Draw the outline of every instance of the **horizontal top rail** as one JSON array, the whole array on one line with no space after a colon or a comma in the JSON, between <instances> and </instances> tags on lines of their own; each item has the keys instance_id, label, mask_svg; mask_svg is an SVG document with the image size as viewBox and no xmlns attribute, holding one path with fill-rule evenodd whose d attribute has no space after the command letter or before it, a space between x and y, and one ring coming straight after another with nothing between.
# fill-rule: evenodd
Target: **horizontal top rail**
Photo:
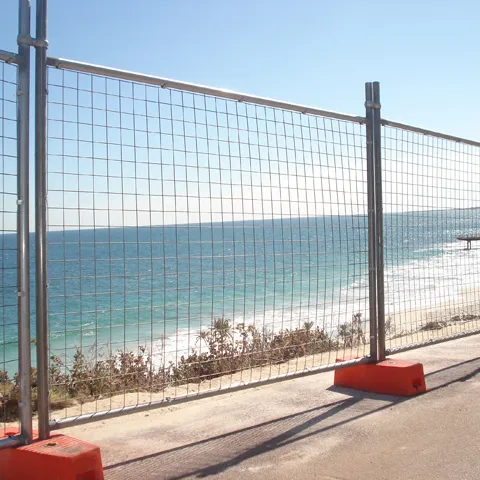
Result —
<instances>
[{"instance_id":1,"label":"horizontal top rail","mask_svg":"<svg viewBox=\"0 0 480 480\"><path fill-rule=\"evenodd\" d=\"M366 121L364 117L356 116L324 110L313 107L246 94L224 89L216 88L149 75L123 70L60 58L47 57L47 65L55 68L73 70L86 73L102 75L129 81L138 82L159 86L163 88L170 88L219 97L236 101L249 103L287 110L290 110L305 114L318 115L362 124Z\"/></svg>"},{"instance_id":2,"label":"horizontal top rail","mask_svg":"<svg viewBox=\"0 0 480 480\"><path fill-rule=\"evenodd\" d=\"M4 61L8 63L18 64L18 58L17 54L10 52L2 50L0 50L0 61Z\"/></svg>"},{"instance_id":3,"label":"horizontal top rail","mask_svg":"<svg viewBox=\"0 0 480 480\"><path fill-rule=\"evenodd\" d=\"M429 136L432 136L460 143L462 143L477 147L480 147L480 141L475 141L433 131L414 126L409 125L397 122L384 119L381 119L381 123L383 126L387 126L400 129L417 133Z\"/></svg>"}]
</instances>

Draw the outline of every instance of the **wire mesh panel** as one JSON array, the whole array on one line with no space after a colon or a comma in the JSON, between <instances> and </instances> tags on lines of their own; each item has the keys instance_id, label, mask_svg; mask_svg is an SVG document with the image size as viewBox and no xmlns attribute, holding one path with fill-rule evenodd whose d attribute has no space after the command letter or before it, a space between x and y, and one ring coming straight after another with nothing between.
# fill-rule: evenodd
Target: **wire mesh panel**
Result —
<instances>
[{"instance_id":1,"label":"wire mesh panel","mask_svg":"<svg viewBox=\"0 0 480 480\"><path fill-rule=\"evenodd\" d=\"M52 417L58 419L194 395L199 392L280 377L336 363L337 357L364 357L369 354L368 335L367 195L364 126L358 121L347 121L236 101L208 95L71 70L49 68L48 109L48 266Z\"/></svg>"},{"instance_id":2,"label":"wire mesh panel","mask_svg":"<svg viewBox=\"0 0 480 480\"><path fill-rule=\"evenodd\" d=\"M17 144L16 79L17 69L15 65L0 61L0 409L0 420L3 424L2 427L6 427L8 422L16 421L18 417L18 382L15 376L18 371L18 322L17 299L17 241L16 237L17 189Z\"/></svg>"},{"instance_id":3,"label":"wire mesh panel","mask_svg":"<svg viewBox=\"0 0 480 480\"><path fill-rule=\"evenodd\" d=\"M384 213L385 271L385 296L387 349L394 350L480 330L480 244L468 239L480 238L480 147L471 142L459 142L433 135L426 135L405 129L384 126L382 132L383 151L382 156Z\"/></svg>"}]
</instances>

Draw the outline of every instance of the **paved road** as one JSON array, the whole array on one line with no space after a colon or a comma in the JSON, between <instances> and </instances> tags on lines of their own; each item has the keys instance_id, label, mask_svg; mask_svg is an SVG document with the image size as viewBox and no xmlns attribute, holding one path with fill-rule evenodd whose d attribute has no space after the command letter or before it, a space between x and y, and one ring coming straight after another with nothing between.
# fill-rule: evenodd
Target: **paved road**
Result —
<instances>
[{"instance_id":1,"label":"paved road","mask_svg":"<svg viewBox=\"0 0 480 480\"><path fill-rule=\"evenodd\" d=\"M331 388L333 373L327 373L158 410L68 429L64 432L100 445L104 459L106 480L135 479L143 480L200 478L245 479L336 479L361 480L386 479L390 480L425 479L479 480L480 473L480 335L400 354L399 358L421 361L427 374L427 394L410 399L361 393L346 389Z\"/></svg>"}]
</instances>

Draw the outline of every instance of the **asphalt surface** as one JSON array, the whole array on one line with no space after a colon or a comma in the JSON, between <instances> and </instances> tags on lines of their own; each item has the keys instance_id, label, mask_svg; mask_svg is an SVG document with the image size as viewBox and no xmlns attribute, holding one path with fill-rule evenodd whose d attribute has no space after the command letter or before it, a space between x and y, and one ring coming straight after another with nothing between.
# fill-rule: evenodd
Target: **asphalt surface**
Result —
<instances>
[{"instance_id":1,"label":"asphalt surface","mask_svg":"<svg viewBox=\"0 0 480 480\"><path fill-rule=\"evenodd\" d=\"M184 404L102 421L93 424L68 428L62 432L99 445L102 450L106 480L135 479L141 480L203 478L242 479L370 479L425 479L479 480L480 473L480 335L402 353L395 357L424 363L428 392L413 398L407 398L371 394L333 387L333 373L325 373Z\"/></svg>"}]
</instances>

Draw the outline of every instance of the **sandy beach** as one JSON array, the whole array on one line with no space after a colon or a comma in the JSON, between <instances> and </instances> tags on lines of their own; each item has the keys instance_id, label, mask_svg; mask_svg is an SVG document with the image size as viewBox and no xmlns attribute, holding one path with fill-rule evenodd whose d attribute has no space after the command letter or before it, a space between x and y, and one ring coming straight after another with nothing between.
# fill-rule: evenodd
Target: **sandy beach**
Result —
<instances>
[{"instance_id":1,"label":"sandy beach","mask_svg":"<svg viewBox=\"0 0 480 480\"><path fill-rule=\"evenodd\" d=\"M329 351L324 353L301 357L279 364L269 365L241 371L199 383L193 383L177 386L172 386L159 393L131 392L82 404L75 404L64 409L51 411L51 419L58 419L161 401L168 405L168 400L187 395L192 396L210 390L226 389L233 386L252 383L298 372L306 371L335 363L337 358L348 357L362 357L369 354L369 345L362 342L352 347ZM408 310L388 315L386 321L386 347L393 350L413 344L428 342L443 337L466 334L471 331L480 330L480 289L471 288L461 292L455 300L441 303L435 307ZM368 340L368 330L365 334Z\"/></svg>"},{"instance_id":2,"label":"sandy beach","mask_svg":"<svg viewBox=\"0 0 480 480\"><path fill-rule=\"evenodd\" d=\"M414 309L391 314L386 316L386 350L400 348L407 345L427 342L435 339L454 335L480 328L480 288L473 287L464 290L453 299L441 302L436 307Z\"/></svg>"}]
</instances>

